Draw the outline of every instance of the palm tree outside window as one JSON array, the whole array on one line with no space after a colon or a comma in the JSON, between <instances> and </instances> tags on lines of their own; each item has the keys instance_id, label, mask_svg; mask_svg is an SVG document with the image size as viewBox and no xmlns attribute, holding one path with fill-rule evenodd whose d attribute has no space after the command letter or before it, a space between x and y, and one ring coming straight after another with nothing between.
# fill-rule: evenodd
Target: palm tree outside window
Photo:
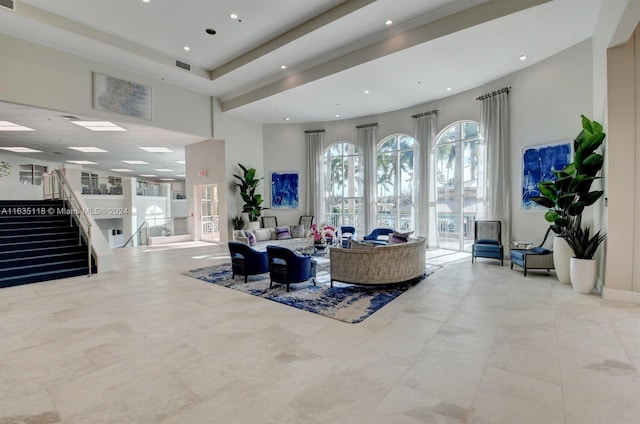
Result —
<instances>
[{"instance_id":1,"label":"palm tree outside window","mask_svg":"<svg viewBox=\"0 0 640 424\"><path fill-rule=\"evenodd\" d=\"M357 232L364 233L363 200L363 191L362 153L356 145L345 141L341 141L331 145L325 151L324 157L325 193L325 220L318 220L318 223L325 221L337 228L346 225L356 227Z\"/></svg>"}]
</instances>

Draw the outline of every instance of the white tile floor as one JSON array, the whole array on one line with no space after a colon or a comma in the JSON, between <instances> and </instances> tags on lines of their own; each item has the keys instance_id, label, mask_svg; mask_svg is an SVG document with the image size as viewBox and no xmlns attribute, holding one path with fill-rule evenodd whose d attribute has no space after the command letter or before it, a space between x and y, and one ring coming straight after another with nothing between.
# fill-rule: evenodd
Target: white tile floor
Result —
<instances>
[{"instance_id":1,"label":"white tile floor","mask_svg":"<svg viewBox=\"0 0 640 424\"><path fill-rule=\"evenodd\" d=\"M531 272L528 277L490 260L452 262L359 324L347 324L184 276L180 272L229 260L225 246L188 243L180 245L116 250L120 271L106 274L0 289L0 424L11 423L368 423L640 423L640 306L603 301L598 295L579 295L544 273ZM432 260L447 261L438 253Z\"/></svg>"}]
</instances>

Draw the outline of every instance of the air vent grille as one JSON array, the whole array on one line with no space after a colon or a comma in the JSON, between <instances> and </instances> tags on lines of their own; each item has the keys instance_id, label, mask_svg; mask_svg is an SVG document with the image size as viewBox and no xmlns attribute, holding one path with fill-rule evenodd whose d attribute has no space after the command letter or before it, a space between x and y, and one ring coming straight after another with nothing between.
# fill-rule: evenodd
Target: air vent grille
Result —
<instances>
[{"instance_id":1,"label":"air vent grille","mask_svg":"<svg viewBox=\"0 0 640 424\"><path fill-rule=\"evenodd\" d=\"M182 69L189 71L191 71L191 65L187 63L176 60L176 66Z\"/></svg>"},{"instance_id":2,"label":"air vent grille","mask_svg":"<svg viewBox=\"0 0 640 424\"><path fill-rule=\"evenodd\" d=\"M8 9L12 11L15 11L15 4L14 0L0 0L0 7Z\"/></svg>"}]
</instances>

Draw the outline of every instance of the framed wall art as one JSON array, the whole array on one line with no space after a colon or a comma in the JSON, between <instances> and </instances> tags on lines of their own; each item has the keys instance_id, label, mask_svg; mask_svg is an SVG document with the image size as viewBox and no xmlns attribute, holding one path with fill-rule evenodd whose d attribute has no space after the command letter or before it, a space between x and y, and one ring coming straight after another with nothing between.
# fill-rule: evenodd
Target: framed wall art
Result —
<instances>
[{"instance_id":1,"label":"framed wall art","mask_svg":"<svg viewBox=\"0 0 640 424\"><path fill-rule=\"evenodd\" d=\"M552 171L564 169L571 161L572 157L572 143L568 141L523 148L522 163L522 197L521 206L523 211L541 211L546 209L531 200L531 197L541 195L537 185L540 181L549 180L555 180L555 175Z\"/></svg>"},{"instance_id":2,"label":"framed wall art","mask_svg":"<svg viewBox=\"0 0 640 424\"><path fill-rule=\"evenodd\" d=\"M97 110L112 112L135 117L150 120L152 119L152 91L150 87L116 78L94 72L93 75L93 108Z\"/></svg>"},{"instance_id":3,"label":"framed wall art","mask_svg":"<svg viewBox=\"0 0 640 424\"><path fill-rule=\"evenodd\" d=\"M271 177L271 209L299 209L299 180L297 172L272 172Z\"/></svg>"}]
</instances>

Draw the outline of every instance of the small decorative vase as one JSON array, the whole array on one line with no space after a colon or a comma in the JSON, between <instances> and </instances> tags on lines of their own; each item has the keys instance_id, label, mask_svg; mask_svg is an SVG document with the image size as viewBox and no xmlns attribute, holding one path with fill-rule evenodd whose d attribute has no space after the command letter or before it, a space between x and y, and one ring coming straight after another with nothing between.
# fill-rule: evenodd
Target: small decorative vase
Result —
<instances>
[{"instance_id":1,"label":"small decorative vase","mask_svg":"<svg viewBox=\"0 0 640 424\"><path fill-rule=\"evenodd\" d=\"M574 255L570 247L564 238L557 236L555 236L553 240L553 256L556 275L559 281L564 284L571 284L570 269L570 258Z\"/></svg>"},{"instance_id":2,"label":"small decorative vase","mask_svg":"<svg viewBox=\"0 0 640 424\"><path fill-rule=\"evenodd\" d=\"M583 294L589 294L595 285L597 278L597 261L593 259L580 259L573 257L570 260L570 275L571 283L575 292Z\"/></svg>"}]
</instances>

